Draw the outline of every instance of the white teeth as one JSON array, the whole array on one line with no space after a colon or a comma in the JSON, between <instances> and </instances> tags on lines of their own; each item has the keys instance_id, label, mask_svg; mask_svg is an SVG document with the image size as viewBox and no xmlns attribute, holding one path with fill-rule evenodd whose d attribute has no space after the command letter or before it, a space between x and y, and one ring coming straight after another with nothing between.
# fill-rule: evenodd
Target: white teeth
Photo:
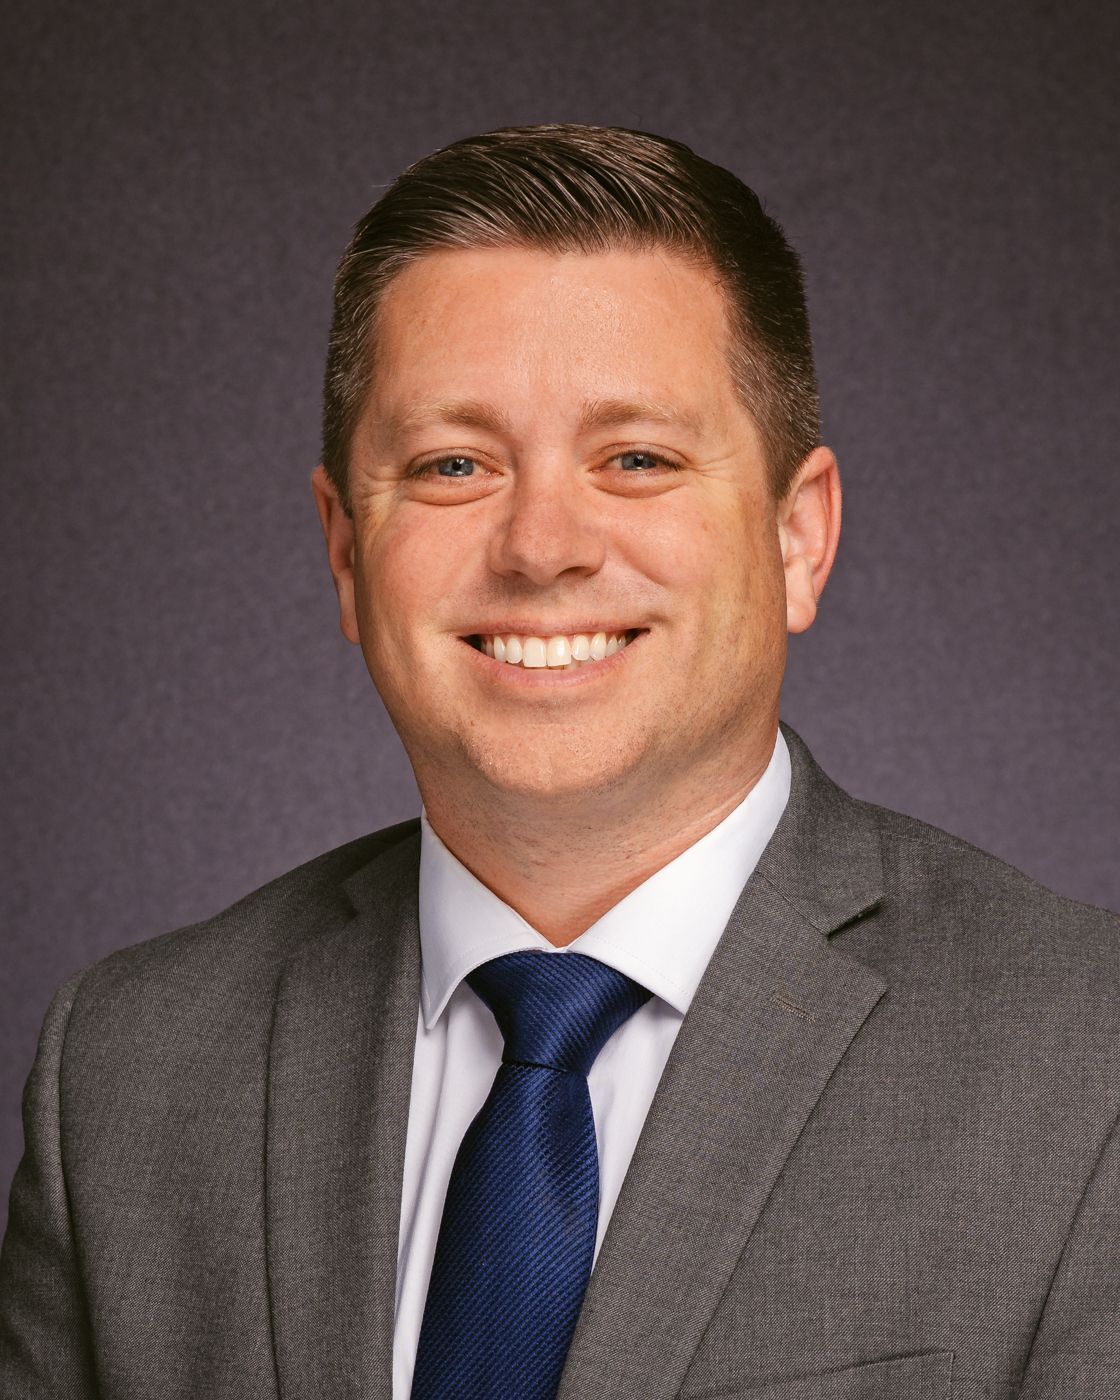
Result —
<instances>
[{"instance_id":1,"label":"white teeth","mask_svg":"<svg viewBox=\"0 0 1120 1400\"><path fill-rule=\"evenodd\" d=\"M550 637L499 635L479 637L479 646L485 655L498 661L534 669L572 669L587 663L601 661L627 646L627 634L598 632L594 634L556 635Z\"/></svg>"},{"instance_id":2,"label":"white teeth","mask_svg":"<svg viewBox=\"0 0 1120 1400\"><path fill-rule=\"evenodd\" d=\"M571 661L571 647L567 638L563 636L555 636L547 640L546 654L547 666L552 667L566 666Z\"/></svg>"}]
</instances>

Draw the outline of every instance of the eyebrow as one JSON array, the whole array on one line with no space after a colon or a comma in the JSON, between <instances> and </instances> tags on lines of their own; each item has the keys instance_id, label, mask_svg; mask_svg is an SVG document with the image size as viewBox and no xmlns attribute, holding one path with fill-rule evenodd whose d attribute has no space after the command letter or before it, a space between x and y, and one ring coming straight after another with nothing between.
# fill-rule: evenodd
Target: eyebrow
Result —
<instances>
[{"instance_id":1,"label":"eyebrow","mask_svg":"<svg viewBox=\"0 0 1120 1400\"><path fill-rule=\"evenodd\" d=\"M704 416L684 406L639 397L597 399L584 404L580 419L581 431L618 426L635 421L649 421L668 426L680 427L697 435L703 432L706 425Z\"/></svg>"},{"instance_id":2,"label":"eyebrow","mask_svg":"<svg viewBox=\"0 0 1120 1400\"><path fill-rule=\"evenodd\" d=\"M645 397L623 398L588 399L582 406L578 422L580 432L619 426L639 420L681 428L699 436L707 425L704 417L685 406L659 402ZM513 425L507 414L495 406L478 399L438 401L413 407L383 420L383 427L392 440L427 426L441 424L471 428L498 433L512 433Z\"/></svg>"}]
</instances>

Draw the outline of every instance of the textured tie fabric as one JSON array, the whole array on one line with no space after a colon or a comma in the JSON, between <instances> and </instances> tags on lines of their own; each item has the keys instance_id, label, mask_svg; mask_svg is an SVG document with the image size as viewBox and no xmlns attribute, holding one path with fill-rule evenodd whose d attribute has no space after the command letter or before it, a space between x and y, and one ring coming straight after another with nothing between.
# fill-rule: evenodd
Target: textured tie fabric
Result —
<instances>
[{"instance_id":1,"label":"textured tie fabric","mask_svg":"<svg viewBox=\"0 0 1120 1400\"><path fill-rule=\"evenodd\" d=\"M490 961L467 976L470 986L492 1010L505 1041L503 1057L487 1100L463 1138L449 1182L418 1345L411 1400L553 1400L591 1271L598 1214L598 1159L587 1074L607 1039L649 998L649 992L621 973L577 953L517 952Z\"/></svg>"}]
</instances>

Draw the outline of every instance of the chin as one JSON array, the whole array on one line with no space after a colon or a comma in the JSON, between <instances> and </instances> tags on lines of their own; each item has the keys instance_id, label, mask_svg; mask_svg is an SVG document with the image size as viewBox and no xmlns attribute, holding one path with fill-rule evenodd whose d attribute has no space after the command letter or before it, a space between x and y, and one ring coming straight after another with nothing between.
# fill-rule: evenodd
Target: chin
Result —
<instances>
[{"instance_id":1,"label":"chin","mask_svg":"<svg viewBox=\"0 0 1120 1400\"><path fill-rule=\"evenodd\" d=\"M584 797L609 791L620 783L633 766L632 761L622 762L618 743L575 748L561 744L543 744L539 741L515 746L509 749L495 748L480 753L468 745L465 756L472 767L493 787L509 796L531 799Z\"/></svg>"}]
</instances>

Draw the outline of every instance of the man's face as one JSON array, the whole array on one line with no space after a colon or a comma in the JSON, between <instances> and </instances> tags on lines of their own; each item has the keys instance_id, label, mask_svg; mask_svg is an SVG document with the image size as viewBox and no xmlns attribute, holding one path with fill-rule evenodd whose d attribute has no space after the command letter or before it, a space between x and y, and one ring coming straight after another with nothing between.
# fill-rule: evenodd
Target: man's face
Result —
<instances>
[{"instance_id":1,"label":"man's face","mask_svg":"<svg viewBox=\"0 0 1120 1400\"><path fill-rule=\"evenodd\" d=\"M404 742L421 784L461 780L524 796L639 795L682 780L697 786L723 778L773 731L785 658L786 598L778 525L757 428L732 391L723 295L709 276L667 251L556 255L536 250L487 249L429 254L395 278L382 301L374 380L351 447L350 476L353 516L352 583L338 577L345 634L361 644L369 671ZM593 637L597 632L633 638L615 654L562 668L523 664L540 658L534 639ZM478 648L497 634L522 663L498 660ZM547 660L566 660L564 645L554 642Z\"/></svg>"}]
</instances>

